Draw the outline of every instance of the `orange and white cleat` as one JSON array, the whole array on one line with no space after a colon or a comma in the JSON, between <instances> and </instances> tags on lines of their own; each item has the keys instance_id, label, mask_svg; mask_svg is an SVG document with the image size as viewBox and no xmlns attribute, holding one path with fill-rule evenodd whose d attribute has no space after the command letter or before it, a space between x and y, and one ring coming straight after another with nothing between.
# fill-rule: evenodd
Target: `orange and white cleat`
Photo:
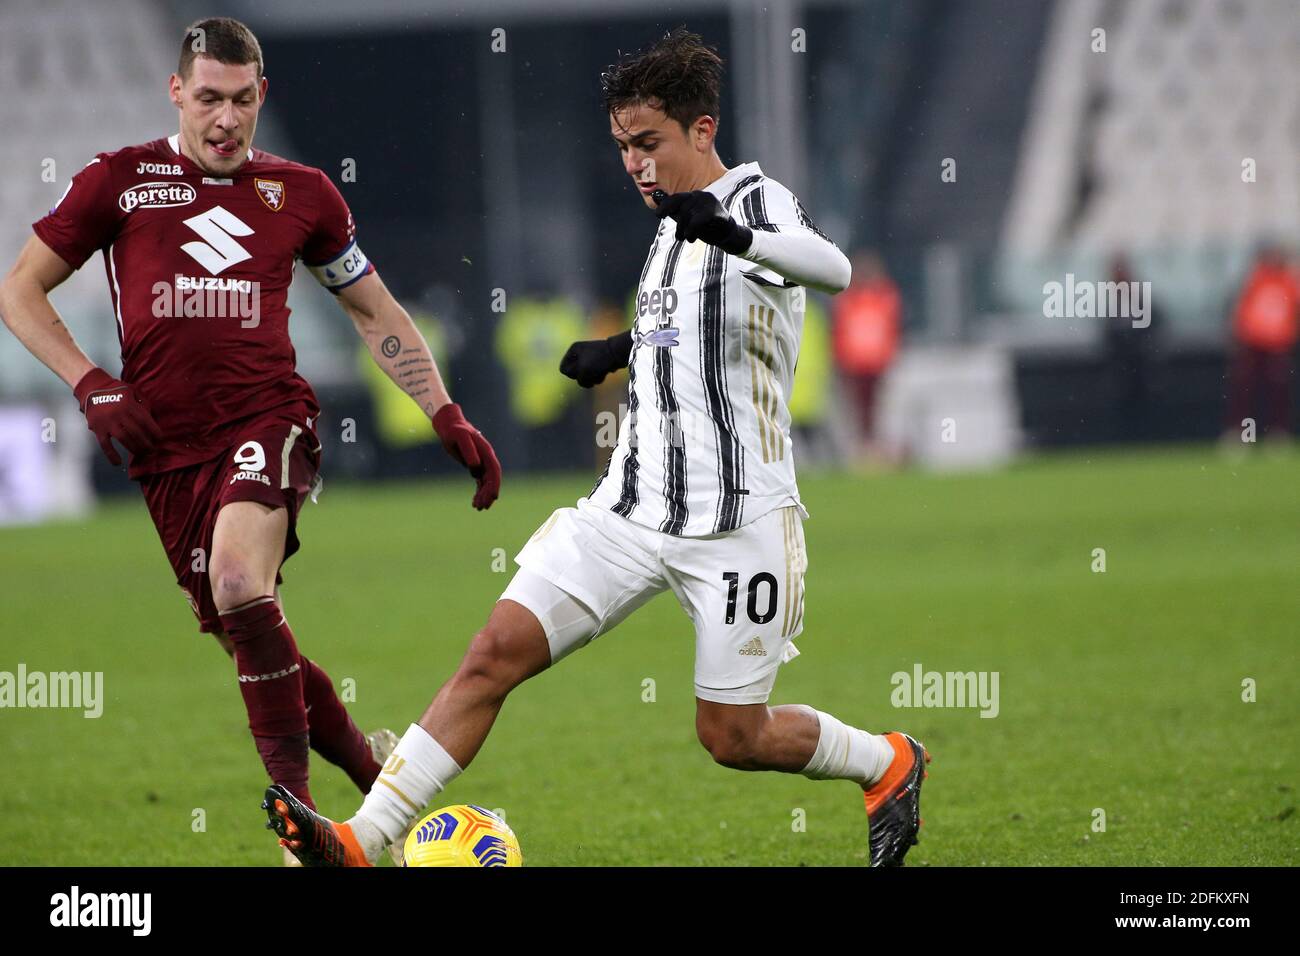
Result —
<instances>
[{"instance_id":1,"label":"orange and white cleat","mask_svg":"<svg viewBox=\"0 0 1300 956\"><path fill-rule=\"evenodd\" d=\"M262 806L268 815L267 828L276 831L281 846L289 850L304 867L366 867L371 866L348 824L336 823L318 814L300 801L282 786L273 785L267 788Z\"/></svg>"},{"instance_id":2,"label":"orange and white cleat","mask_svg":"<svg viewBox=\"0 0 1300 956\"><path fill-rule=\"evenodd\" d=\"M869 823L870 866L875 867L901 866L908 850L918 842L917 835L921 825L919 800L922 781L929 775L925 767L932 758L920 743L905 733L890 732L884 735L895 751L895 756L881 780L869 788L864 788L864 800Z\"/></svg>"}]
</instances>

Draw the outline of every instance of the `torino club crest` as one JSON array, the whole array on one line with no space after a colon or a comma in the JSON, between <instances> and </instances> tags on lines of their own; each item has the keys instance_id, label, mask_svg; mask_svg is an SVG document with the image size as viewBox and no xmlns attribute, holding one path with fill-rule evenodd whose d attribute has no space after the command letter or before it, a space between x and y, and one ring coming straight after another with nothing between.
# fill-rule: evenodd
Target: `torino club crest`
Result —
<instances>
[{"instance_id":1,"label":"torino club crest","mask_svg":"<svg viewBox=\"0 0 1300 956\"><path fill-rule=\"evenodd\" d=\"M264 203L273 211L278 211L283 207L285 190L283 182L256 178L254 182L256 190Z\"/></svg>"}]
</instances>

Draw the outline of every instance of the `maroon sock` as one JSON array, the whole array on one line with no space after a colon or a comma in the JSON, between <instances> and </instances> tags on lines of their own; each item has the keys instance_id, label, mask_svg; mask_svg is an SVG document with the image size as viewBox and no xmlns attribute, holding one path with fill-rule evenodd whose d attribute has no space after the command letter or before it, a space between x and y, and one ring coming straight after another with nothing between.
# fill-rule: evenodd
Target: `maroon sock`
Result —
<instances>
[{"instance_id":1,"label":"maroon sock","mask_svg":"<svg viewBox=\"0 0 1300 956\"><path fill-rule=\"evenodd\" d=\"M307 709L311 747L326 760L344 770L363 794L367 793L382 769L373 757L369 743L353 721L335 691L331 680L326 672L304 656L300 656L303 679L303 694Z\"/></svg>"},{"instance_id":2,"label":"maroon sock","mask_svg":"<svg viewBox=\"0 0 1300 956\"><path fill-rule=\"evenodd\" d=\"M233 643L240 688L249 718L249 726L266 770L273 782L285 787L299 799L314 809L308 786L308 721L304 698L300 656L292 634L274 598L267 596L220 616L223 630Z\"/></svg>"}]
</instances>

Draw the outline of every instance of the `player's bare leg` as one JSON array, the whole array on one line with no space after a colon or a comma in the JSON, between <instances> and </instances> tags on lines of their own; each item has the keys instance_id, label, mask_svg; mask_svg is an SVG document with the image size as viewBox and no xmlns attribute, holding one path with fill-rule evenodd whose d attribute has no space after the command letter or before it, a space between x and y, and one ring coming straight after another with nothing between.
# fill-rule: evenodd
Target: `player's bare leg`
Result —
<instances>
[{"instance_id":1,"label":"player's bare leg","mask_svg":"<svg viewBox=\"0 0 1300 956\"><path fill-rule=\"evenodd\" d=\"M930 754L912 737L896 731L877 736L843 724L837 719L805 705L728 704L697 698L697 735L718 764L740 770L769 770L803 774L814 779L852 779L862 787L869 824L871 866L897 866L915 843L920 826L919 795Z\"/></svg>"},{"instance_id":2,"label":"player's bare leg","mask_svg":"<svg viewBox=\"0 0 1300 956\"><path fill-rule=\"evenodd\" d=\"M272 508L258 502L235 500L220 509L214 526L212 555L209 564L209 574L215 603L219 611L224 613L257 597L274 594L276 590L275 577L283 558L285 541L288 530L288 513L286 508Z\"/></svg>"},{"instance_id":3,"label":"player's bare leg","mask_svg":"<svg viewBox=\"0 0 1300 956\"><path fill-rule=\"evenodd\" d=\"M697 699L696 729L699 740L716 762L727 767L746 770L773 770L794 773L800 772L808 764L816 750L821 731L816 711L803 705L769 707L765 704L736 705Z\"/></svg>"},{"instance_id":4,"label":"player's bare leg","mask_svg":"<svg viewBox=\"0 0 1300 956\"><path fill-rule=\"evenodd\" d=\"M462 769L468 766L483 744L509 692L527 679L546 669L551 662L549 649L542 626L532 612L512 600L497 601L485 626L474 637L456 672L440 689L418 723L433 738L437 740Z\"/></svg>"},{"instance_id":5,"label":"player's bare leg","mask_svg":"<svg viewBox=\"0 0 1300 956\"><path fill-rule=\"evenodd\" d=\"M268 789L262 806L268 813L268 825L280 835L282 843L307 866L363 866L372 864L386 846L395 846L433 794L442 791L477 755L511 689L550 666L550 650L543 627L532 612L512 600L501 600L495 605L487 623L474 637L454 675L442 686L420 720L410 728L380 774L357 815L342 823L331 821L273 787Z\"/></svg>"}]
</instances>

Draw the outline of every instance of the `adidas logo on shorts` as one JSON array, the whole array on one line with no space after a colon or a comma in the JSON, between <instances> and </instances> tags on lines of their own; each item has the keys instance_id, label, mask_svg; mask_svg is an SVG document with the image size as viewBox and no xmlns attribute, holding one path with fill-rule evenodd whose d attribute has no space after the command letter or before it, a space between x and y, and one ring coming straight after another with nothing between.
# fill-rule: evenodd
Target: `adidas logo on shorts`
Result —
<instances>
[{"instance_id":1,"label":"adidas logo on shorts","mask_svg":"<svg viewBox=\"0 0 1300 956\"><path fill-rule=\"evenodd\" d=\"M754 637L741 648L739 652L740 656L767 656L759 637Z\"/></svg>"}]
</instances>

